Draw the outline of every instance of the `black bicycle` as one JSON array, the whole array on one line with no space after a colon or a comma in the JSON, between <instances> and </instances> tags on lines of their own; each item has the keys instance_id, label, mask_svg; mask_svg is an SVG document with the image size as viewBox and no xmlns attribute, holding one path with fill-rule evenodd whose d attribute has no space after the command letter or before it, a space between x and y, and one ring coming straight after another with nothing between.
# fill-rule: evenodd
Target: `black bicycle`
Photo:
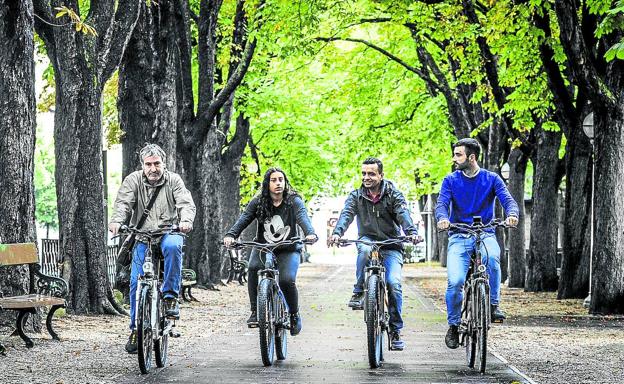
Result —
<instances>
[{"instance_id":1,"label":"black bicycle","mask_svg":"<svg viewBox=\"0 0 624 384\"><path fill-rule=\"evenodd\" d=\"M250 241L236 241L229 247L234 248L241 248L256 249L260 251L260 256L264 255L264 268L258 272L257 311L261 357L264 366L271 366L274 362L276 356L278 360L285 360L287 356L287 331L291 328L288 306L279 285L279 272L275 264L275 258L274 251L277 247L296 244L312 243L298 238L269 244Z\"/></svg>"},{"instance_id":2,"label":"black bicycle","mask_svg":"<svg viewBox=\"0 0 624 384\"><path fill-rule=\"evenodd\" d=\"M352 244L364 244L372 247L369 263L365 270L364 315L367 331L367 346L369 365L372 368L378 368L384 360L383 354L384 334L388 332L388 349L391 350L391 341L389 335L390 330L389 325L389 314L387 308L388 298L387 293L385 273L385 268L383 264L383 257L380 250L383 246L401 244L407 242L411 242L411 238L407 237L398 237L398 238L379 241L338 239L338 246L346 246Z\"/></svg>"},{"instance_id":3,"label":"black bicycle","mask_svg":"<svg viewBox=\"0 0 624 384\"><path fill-rule=\"evenodd\" d=\"M118 232L125 234L135 234L146 239L147 245L143 268L143 274L138 277L136 296L136 322L139 370L144 374L148 373L152 367L152 348L154 351L156 366L160 368L165 366L168 356L168 337L180 337L179 333L175 331L175 320L165 317L164 299L160 289L163 281L164 259L159 245L153 240L166 234L174 233L185 237L186 235L180 232L178 226L173 226L151 230L140 230L132 227L122 226Z\"/></svg>"},{"instance_id":4,"label":"black bicycle","mask_svg":"<svg viewBox=\"0 0 624 384\"><path fill-rule=\"evenodd\" d=\"M488 258L486 256L484 264L481 251L482 239L486 229L501 227L508 227L505 223L499 220L494 220L487 224L483 224L480 216L474 216L472 225L460 223L450 224L449 228L465 233L475 238L475 245L470 254L471 261L464 287L464 292L462 304L461 323L459 327L460 343L466 350L466 359L468 367L474 368L477 362L479 372L484 373L486 369L487 349L487 337L491 322L490 303L490 292L489 277L487 271Z\"/></svg>"}]
</instances>

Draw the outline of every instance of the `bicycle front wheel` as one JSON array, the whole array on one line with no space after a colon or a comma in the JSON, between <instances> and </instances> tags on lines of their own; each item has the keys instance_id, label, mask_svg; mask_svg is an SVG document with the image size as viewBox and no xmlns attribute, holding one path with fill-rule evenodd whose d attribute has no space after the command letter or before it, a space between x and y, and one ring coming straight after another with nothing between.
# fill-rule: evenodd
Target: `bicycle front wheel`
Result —
<instances>
[{"instance_id":1,"label":"bicycle front wheel","mask_svg":"<svg viewBox=\"0 0 624 384\"><path fill-rule=\"evenodd\" d=\"M380 368L382 356L383 334L381 327L381 319L380 312L384 310L380 305L380 296L378 278L379 280L379 275L371 274L367 281L367 292L365 306L366 314L367 337L369 366L372 368Z\"/></svg>"},{"instance_id":2,"label":"bicycle front wheel","mask_svg":"<svg viewBox=\"0 0 624 384\"><path fill-rule=\"evenodd\" d=\"M477 328L476 331L477 355L476 362L478 363L479 371L483 374L486 369L487 347L487 336L489 324L488 312L489 310L489 294L484 283L482 282L477 284L477 303L476 324Z\"/></svg>"},{"instance_id":3,"label":"bicycle front wheel","mask_svg":"<svg viewBox=\"0 0 624 384\"><path fill-rule=\"evenodd\" d=\"M463 341L465 346L466 354L466 363L469 368L474 368L476 355L477 339L474 324L474 308L472 296L473 292L470 287L470 283L466 283L466 288L464 291L464 299L462 304L463 308L462 313L462 323L466 328Z\"/></svg>"},{"instance_id":4,"label":"bicycle front wheel","mask_svg":"<svg viewBox=\"0 0 624 384\"><path fill-rule=\"evenodd\" d=\"M274 363L275 340L275 322L274 303L273 282L269 279L263 279L259 285L257 300L257 311L259 331L260 347L261 355L264 366L270 366Z\"/></svg>"},{"instance_id":5,"label":"bicycle front wheel","mask_svg":"<svg viewBox=\"0 0 624 384\"><path fill-rule=\"evenodd\" d=\"M289 315L286 310L284 299L282 295L275 295L276 308L278 309L276 312L276 318L279 319L279 325L276 329L275 338L275 343L276 355L278 360L285 360L287 356L287 336L288 332L285 326L289 321L288 317ZM291 323L291 328L293 325Z\"/></svg>"},{"instance_id":6,"label":"bicycle front wheel","mask_svg":"<svg viewBox=\"0 0 624 384\"><path fill-rule=\"evenodd\" d=\"M151 324L151 309L152 305L151 290L149 285L144 285L141 289L138 306L137 315L137 332L138 354L138 359L140 370L143 374L148 373L152 366L153 331Z\"/></svg>"},{"instance_id":7,"label":"bicycle front wheel","mask_svg":"<svg viewBox=\"0 0 624 384\"><path fill-rule=\"evenodd\" d=\"M170 320L166 318L165 314L164 301L159 295L157 302L157 315L159 320L159 324L160 332L164 333L159 337L155 337L154 342L154 347L155 357L157 367L161 368L165 366L167 362L168 356L168 332L163 332L167 327Z\"/></svg>"}]
</instances>

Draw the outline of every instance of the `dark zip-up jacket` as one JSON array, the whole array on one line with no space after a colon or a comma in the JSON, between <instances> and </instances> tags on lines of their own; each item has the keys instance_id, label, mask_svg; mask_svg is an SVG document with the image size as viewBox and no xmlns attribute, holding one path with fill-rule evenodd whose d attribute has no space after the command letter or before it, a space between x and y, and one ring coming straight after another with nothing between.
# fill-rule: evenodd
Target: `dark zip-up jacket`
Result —
<instances>
[{"instance_id":1,"label":"dark zip-up jacket","mask_svg":"<svg viewBox=\"0 0 624 384\"><path fill-rule=\"evenodd\" d=\"M366 189L362 186L358 189L351 192L346 200L333 233L341 238L355 217L357 217L358 235L359 238L366 236L372 240L380 241L401 236L401 227L406 235L417 235L417 228L413 223L404 196L394 185L391 181L382 180L380 198L376 204L366 195ZM401 246L387 248L401 249Z\"/></svg>"}]
</instances>

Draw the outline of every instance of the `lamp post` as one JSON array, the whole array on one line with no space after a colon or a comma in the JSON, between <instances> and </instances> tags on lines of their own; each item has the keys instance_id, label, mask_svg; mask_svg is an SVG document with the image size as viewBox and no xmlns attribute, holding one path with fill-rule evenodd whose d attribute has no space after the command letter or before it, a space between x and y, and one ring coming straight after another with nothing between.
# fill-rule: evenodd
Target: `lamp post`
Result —
<instances>
[{"instance_id":1,"label":"lamp post","mask_svg":"<svg viewBox=\"0 0 624 384\"><path fill-rule=\"evenodd\" d=\"M508 182L510 175L510 167L508 163L506 163L502 165L501 168L500 173L501 171L501 176L506 183Z\"/></svg>"},{"instance_id":2,"label":"lamp post","mask_svg":"<svg viewBox=\"0 0 624 384\"><path fill-rule=\"evenodd\" d=\"M594 141L594 115L591 111L584 119L582 125L583 130L586 136L589 138L591 146L591 157L592 169L591 184L590 207L590 254L589 277L589 290L588 295L585 299L583 304L587 309L591 303L593 258L594 242L594 195L595 173L595 164Z\"/></svg>"}]
</instances>

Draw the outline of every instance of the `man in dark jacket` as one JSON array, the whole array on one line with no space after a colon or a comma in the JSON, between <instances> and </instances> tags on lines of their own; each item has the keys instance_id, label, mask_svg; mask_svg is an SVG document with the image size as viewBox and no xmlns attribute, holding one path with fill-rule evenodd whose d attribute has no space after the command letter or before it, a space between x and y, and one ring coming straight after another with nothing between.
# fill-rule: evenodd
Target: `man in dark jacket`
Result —
<instances>
[{"instance_id":1,"label":"man in dark jacket","mask_svg":"<svg viewBox=\"0 0 624 384\"><path fill-rule=\"evenodd\" d=\"M410 216L406 201L402 193L389 181L383 179L383 163L378 159L370 157L363 161L362 168L362 186L358 189L351 192L346 201L330 240L330 244L337 243L357 215L358 237L363 240L381 241L398 237L401 233L401 227L406 235L413 237L414 244L421 240ZM402 246L386 246L380 250L383 257L389 298L388 308L390 317L391 350L403 350L404 344L400 337L400 332L403 327L403 321L401 316L402 306L401 272L403 261ZM362 309L364 288L365 268L372 250L370 246L358 244L358 254L356 266L356 283L353 290L353 295L348 305L355 309Z\"/></svg>"}]
</instances>

